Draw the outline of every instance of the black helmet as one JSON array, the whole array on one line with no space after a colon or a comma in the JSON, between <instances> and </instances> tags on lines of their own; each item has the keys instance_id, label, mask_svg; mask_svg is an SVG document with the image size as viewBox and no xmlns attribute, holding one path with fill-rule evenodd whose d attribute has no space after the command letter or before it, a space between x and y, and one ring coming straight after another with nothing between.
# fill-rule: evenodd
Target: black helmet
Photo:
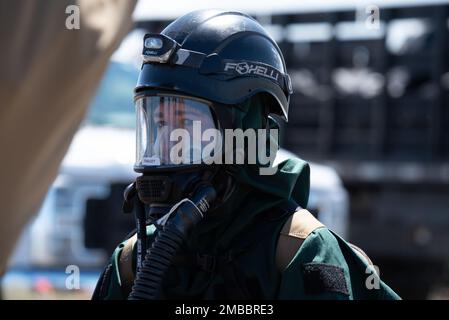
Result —
<instances>
[{"instance_id":1,"label":"black helmet","mask_svg":"<svg viewBox=\"0 0 449 320\"><path fill-rule=\"evenodd\" d=\"M159 34L147 34L144 39L143 57L144 61L136 89L136 94L146 88L152 88L173 90L220 103L233 105L241 103L255 94L265 92L273 99L270 105L270 112L277 114L287 120L289 97L292 92L291 81L287 73L284 59L279 47L258 22L248 15L237 12L228 12L216 10L202 10L187 14L177 19L169 25Z\"/></svg>"}]
</instances>

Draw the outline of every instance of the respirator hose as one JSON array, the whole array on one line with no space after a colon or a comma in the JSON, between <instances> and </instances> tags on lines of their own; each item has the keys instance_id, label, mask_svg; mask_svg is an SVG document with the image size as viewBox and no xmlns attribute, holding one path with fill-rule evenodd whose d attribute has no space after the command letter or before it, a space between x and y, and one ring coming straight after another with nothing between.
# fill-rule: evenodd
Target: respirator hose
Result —
<instances>
[{"instance_id":1,"label":"respirator hose","mask_svg":"<svg viewBox=\"0 0 449 320\"><path fill-rule=\"evenodd\" d=\"M151 246L147 251L141 267L137 272L134 284L128 298L132 300L146 300L157 299L165 273L170 266L175 255L194 227L202 220L203 216L208 210L211 203L216 197L216 192L214 188L210 186L202 186L195 194L191 200L185 199L179 203L175 210L168 219L161 230L159 230Z\"/></svg>"}]
</instances>

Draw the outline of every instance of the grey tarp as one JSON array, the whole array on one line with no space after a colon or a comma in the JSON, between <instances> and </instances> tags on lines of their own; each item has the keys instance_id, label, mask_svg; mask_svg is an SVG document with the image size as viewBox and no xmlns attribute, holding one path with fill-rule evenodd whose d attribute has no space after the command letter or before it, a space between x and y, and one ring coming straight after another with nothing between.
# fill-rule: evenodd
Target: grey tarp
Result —
<instances>
[{"instance_id":1,"label":"grey tarp","mask_svg":"<svg viewBox=\"0 0 449 320\"><path fill-rule=\"evenodd\" d=\"M132 25L131 17L136 1L112 0L51 0L47 1L21 0L0 0L0 7L0 206L0 276L4 271L7 260L24 226L38 209L49 186L57 174L58 168L83 117L94 92L111 55ZM77 4L80 10L80 29L66 29L66 19L71 17L66 12L66 6Z\"/></svg>"}]
</instances>

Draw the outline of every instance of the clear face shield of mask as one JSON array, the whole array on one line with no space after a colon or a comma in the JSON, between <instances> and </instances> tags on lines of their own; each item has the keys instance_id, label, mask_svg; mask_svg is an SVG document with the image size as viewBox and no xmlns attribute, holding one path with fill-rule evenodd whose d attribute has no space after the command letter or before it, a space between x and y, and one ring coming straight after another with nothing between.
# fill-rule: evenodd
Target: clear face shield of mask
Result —
<instances>
[{"instance_id":1,"label":"clear face shield of mask","mask_svg":"<svg viewBox=\"0 0 449 320\"><path fill-rule=\"evenodd\" d=\"M217 154L222 142L218 123L211 108L212 104L210 102L189 97L174 95L146 95L137 97L135 103L137 118L136 157L135 168L161 168L185 166L206 163L212 163Z\"/></svg>"}]
</instances>

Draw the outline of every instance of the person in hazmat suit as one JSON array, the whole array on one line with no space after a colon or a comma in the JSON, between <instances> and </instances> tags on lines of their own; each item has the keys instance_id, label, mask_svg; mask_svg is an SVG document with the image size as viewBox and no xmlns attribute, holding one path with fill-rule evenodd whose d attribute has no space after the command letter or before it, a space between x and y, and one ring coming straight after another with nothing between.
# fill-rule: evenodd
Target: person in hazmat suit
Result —
<instances>
[{"instance_id":1,"label":"person in hazmat suit","mask_svg":"<svg viewBox=\"0 0 449 320\"><path fill-rule=\"evenodd\" d=\"M399 299L398 295L383 282L369 259L362 250L350 244L327 228L306 210L309 191L309 165L301 159L291 157L274 167L273 160L278 149L278 123L275 119L276 115L287 120L289 103L292 87L280 49L259 23L246 14L213 10L191 12L175 20L159 34L148 34L144 36L143 63L135 93L135 103L137 118L137 143L135 171L142 174L125 191L124 210L136 214L136 229L115 250L103 272L93 295L93 299L373 299Z\"/></svg>"}]
</instances>

